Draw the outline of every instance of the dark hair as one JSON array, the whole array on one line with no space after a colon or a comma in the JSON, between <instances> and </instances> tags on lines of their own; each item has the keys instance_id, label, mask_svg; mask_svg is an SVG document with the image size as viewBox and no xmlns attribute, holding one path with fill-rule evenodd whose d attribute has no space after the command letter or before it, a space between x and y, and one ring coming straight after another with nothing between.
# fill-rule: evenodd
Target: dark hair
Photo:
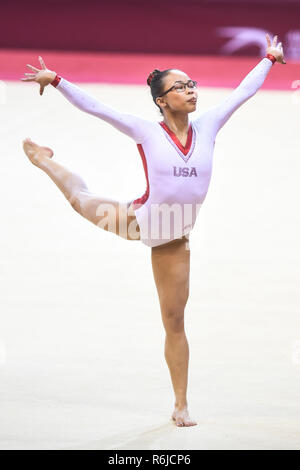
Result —
<instances>
[{"instance_id":1,"label":"dark hair","mask_svg":"<svg viewBox=\"0 0 300 470\"><path fill-rule=\"evenodd\" d=\"M163 81L164 77L173 69L169 69L162 71L155 69L154 71L150 73L147 79L147 83L150 87L151 89L151 93L154 103L159 107L161 114L163 114L161 109L159 105L156 102L156 98L160 96L163 92Z\"/></svg>"}]
</instances>

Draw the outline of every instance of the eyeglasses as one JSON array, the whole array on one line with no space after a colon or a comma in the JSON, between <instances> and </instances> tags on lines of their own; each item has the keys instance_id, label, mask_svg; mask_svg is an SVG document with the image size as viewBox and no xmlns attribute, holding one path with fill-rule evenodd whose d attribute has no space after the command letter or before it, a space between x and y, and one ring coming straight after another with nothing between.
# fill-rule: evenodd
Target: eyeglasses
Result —
<instances>
[{"instance_id":1,"label":"eyeglasses","mask_svg":"<svg viewBox=\"0 0 300 470\"><path fill-rule=\"evenodd\" d=\"M161 97L165 95L171 91L174 90L178 93L181 93L185 91L187 86L189 89L193 89L197 88L197 82L193 80L189 80L185 83L180 81L176 82L173 86L162 94Z\"/></svg>"}]
</instances>

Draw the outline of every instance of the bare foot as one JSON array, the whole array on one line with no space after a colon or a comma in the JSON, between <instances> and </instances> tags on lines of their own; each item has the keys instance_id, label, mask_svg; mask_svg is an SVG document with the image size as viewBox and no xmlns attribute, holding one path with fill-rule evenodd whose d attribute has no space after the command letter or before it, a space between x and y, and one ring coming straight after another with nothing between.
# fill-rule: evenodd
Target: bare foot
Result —
<instances>
[{"instance_id":1,"label":"bare foot","mask_svg":"<svg viewBox=\"0 0 300 470\"><path fill-rule=\"evenodd\" d=\"M32 141L30 140L32 139L28 138L23 141L23 148L25 153L28 157L29 159L34 165L39 166L40 162L45 158L52 158L53 154L53 151L49 148L40 146Z\"/></svg>"},{"instance_id":2,"label":"bare foot","mask_svg":"<svg viewBox=\"0 0 300 470\"><path fill-rule=\"evenodd\" d=\"M197 422L191 419L189 415L189 413L187 407L182 408L180 409L175 407L175 409L172 415L172 418L175 422L177 426L182 426L180 427L187 426L192 426L197 425Z\"/></svg>"}]
</instances>

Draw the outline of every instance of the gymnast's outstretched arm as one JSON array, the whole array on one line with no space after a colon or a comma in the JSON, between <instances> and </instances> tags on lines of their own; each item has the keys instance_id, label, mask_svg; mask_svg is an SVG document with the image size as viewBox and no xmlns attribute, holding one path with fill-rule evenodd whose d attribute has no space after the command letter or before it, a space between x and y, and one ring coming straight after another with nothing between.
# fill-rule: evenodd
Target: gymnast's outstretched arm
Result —
<instances>
[{"instance_id":1,"label":"gymnast's outstretched arm","mask_svg":"<svg viewBox=\"0 0 300 470\"><path fill-rule=\"evenodd\" d=\"M36 68L27 64L32 71L31 74L25 74L28 78L22 78L23 81L37 81L40 85L40 94L43 94L45 86L52 84L75 106L86 113L94 115L107 122L123 133L129 136L138 144L142 144L151 132L153 127L153 123L139 117L117 111L110 107L105 105L94 98L81 88L71 83L65 79L57 76L56 72L48 70L41 56L39 59L42 67L42 71Z\"/></svg>"},{"instance_id":2,"label":"gymnast's outstretched arm","mask_svg":"<svg viewBox=\"0 0 300 470\"><path fill-rule=\"evenodd\" d=\"M147 137L153 126L153 123L136 116L131 115L126 113L122 113L103 104L79 87L71 83L65 79L61 78L56 88L74 105L81 110L89 114L96 116L112 125L123 133L134 139L135 143L143 143Z\"/></svg>"},{"instance_id":3,"label":"gymnast's outstretched arm","mask_svg":"<svg viewBox=\"0 0 300 470\"><path fill-rule=\"evenodd\" d=\"M257 92L264 82L273 64L272 60L266 57L264 57L247 75L233 92L217 105L209 109L194 121L196 125L202 123L202 125L207 126L214 136L215 136L228 120L235 111L244 103ZM276 47L277 35L273 40L272 46L267 34L267 48L266 53L274 56L278 62L285 64L283 57L283 52L281 42Z\"/></svg>"}]
</instances>

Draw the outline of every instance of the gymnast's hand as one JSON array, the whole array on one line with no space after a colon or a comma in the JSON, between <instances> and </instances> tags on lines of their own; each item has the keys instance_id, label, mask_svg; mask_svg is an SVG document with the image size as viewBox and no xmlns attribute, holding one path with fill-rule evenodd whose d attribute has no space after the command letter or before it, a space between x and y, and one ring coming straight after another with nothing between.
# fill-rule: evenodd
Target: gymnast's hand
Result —
<instances>
[{"instance_id":1,"label":"gymnast's hand","mask_svg":"<svg viewBox=\"0 0 300 470\"><path fill-rule=\"evenodd\" d=\"M40 84L40 95L42 95L44 91L44 88L52 82L56 76L56 72L52 71L48 69L47 68L42 58L43 57L39 57L39 61L42 68L41 70L38 69L28 64L26 65L33 71L30 73L25 73L23 74L27 77L25 78L21 78L22 81L35 81Z\"/></svg>"},{"instance_id":2,"label":"gymnast's hand","mask_svg":"<svg viewBox=\"0 0 300 470\"><path fill-rule=\"evenodd\" d=\"M276 61L282 63L282 64L286 64L286 63L283 57L283 51L282 44L280 41L277 46L276 44L277 42L277 35L274 36L272 44L270 38L268 34L266 34L267 45L266 54L272 54L276 59Z\"/></svg>"}]
</instances>

